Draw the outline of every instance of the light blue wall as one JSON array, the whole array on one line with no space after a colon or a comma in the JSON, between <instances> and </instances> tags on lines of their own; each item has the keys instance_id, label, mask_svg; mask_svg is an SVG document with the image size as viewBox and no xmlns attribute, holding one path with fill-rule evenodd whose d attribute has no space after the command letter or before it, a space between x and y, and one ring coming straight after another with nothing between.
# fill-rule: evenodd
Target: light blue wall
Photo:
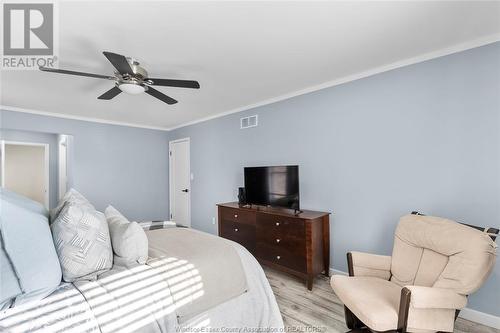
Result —
<instances>
[{"instance_id":1,"label":"light blue wall","mask_svg":"<svg viewBox=\"0 0 500 333\"><path fill-rule=\"evenodd\" d=\"M216 216L215 203L236 200L236 187L243 185L243 167L253 165L300 164L301 205L305 208L332 211L331 236L332 267L346 271L345 251L358 250L387 254L391 252L392 236L398 217L413 210L456 219L479 225L500 226L500 42L492 45L414 65L262 107L175 130L170 133L4 111L0 111L1 128L14 130L70 134L74 136L74 185L102 210L110 202L131 219L165 219L168 214L168 139L191 137L191 166L194 177L192 185L192 223L194 228L217 233L211 219ZM484 287L470 298L469 308L500 316L498 293L500 285L500 263ZM239 117L252 114L259 114L259 128L239 130Z\"/></svg>"},{"instance_id":2,"label":"light blue wall","mask_svg":"<svg viewBox=\"0 0 500 333\"><path fill-rule=\"evenodd\" d=\"M72 168L74 187L85 195L99 210L103 210L108 204L112 204L126 216L132 220L168 219L168 134L163 131L159 131L73 120L0 110L0 128L18 131L30 131L52 133L61 133L73 135L73 158Z\"/></svg>"},{"instance_id":3,"label":"light blue wall","mask_svg":"<svg viewBox=\"0 0 500 333\"><path fill-rule=\"evenodd\" d=\"M294 164L300 165L301 208L331 211L331 267L346 271L345 253L350 249L386 254L391 254L393 233L399 217L414 210L480 225L500 227L500 43L491 45L406 67L251 110L178 129L170 133L171 139L191 137L191 169L194 174L192 185L192 226L216 234L212 219L216 214L216 203L236 200L236 187L243 185L243 166ZM500 266L499 262L485 286L470 298L469 308L500 316ZM240 116L259 114L259 127L243 130L238 129Z\"/></svg>"},{"instance_id":4,"label":"light blue wall","mask_svg":"<svg viewBox=\"0 0 500 333\"><path fill-rule=\"evenodd\" d=\"M24 142L49 144L49 208L53 208L57 205L58 187L58 139L57 134L26 131L8 130L1 128L0 131L0 139L11 141Z\"/></svg>"}]
</instances>

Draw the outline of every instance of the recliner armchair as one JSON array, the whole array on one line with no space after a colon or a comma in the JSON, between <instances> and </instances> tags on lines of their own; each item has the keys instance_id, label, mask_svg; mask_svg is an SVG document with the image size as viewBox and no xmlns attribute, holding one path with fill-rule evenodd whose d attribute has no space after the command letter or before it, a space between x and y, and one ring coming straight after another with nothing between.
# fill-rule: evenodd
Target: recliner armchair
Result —
<instances>
[{"instance_id":1,"label":"recliner armchair","mask_svg":"<svg viewBox=\"0 0 500 333\"><path fill-rule=\"evenodd\" d=\"M359 332L369 330L377 332L453 332L454 323L459 311L467 305L467 296L479 289L491 272L495 262L497 245L494 241L498 229L485 229L461 224L447 219L412 213L401 218L396 230L392 256L384 256L352 251L347 254L349 276L335 275L331 278L331 286L336 294L344 304L346 323L351 332Z\"/></svg>"}]
</instances>

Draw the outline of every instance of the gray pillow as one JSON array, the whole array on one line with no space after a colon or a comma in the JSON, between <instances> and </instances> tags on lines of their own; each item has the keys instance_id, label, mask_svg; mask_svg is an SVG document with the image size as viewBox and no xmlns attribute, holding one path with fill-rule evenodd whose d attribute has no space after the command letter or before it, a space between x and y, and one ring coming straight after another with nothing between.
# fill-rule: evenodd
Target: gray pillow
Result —
<instances>
[{"instance_id":1,"label":"gray pillow","mask_svg":"<svg viewBox=\"0 0 500 333\"><path fill-rule=\"evenodd\" d=\"M0 307L4 307L13 301L15 306L29 301L42 299L56 289L61 281L61 270L58 258L53 244L47 217L44 215L25 208L25 205L19 205L3 198L0 203L0 231L1 235L0 266ZM19 200L23 201L23 197L19 196Z\"/></svg>"},{"instance_id":2,"label":"gray pillow","mask_svg":"<svg viewBox=\"0 0 500 333\"><path fill-rule=\"evenodd\" d=\"M67 202L51 226L54 243L61 264L63 279L67 282L72 282L78 280L93 280L97 278L97 275L110 269L113 262L113 256L108 227L104 214L70 202Z\"/></svg>"},{"instance_id":3,"label":"gray pillow","mask_svg":"<svg viewBox=\"0 0 500 333\"><path fill-rule=\"evenodd\" d=\"M144 230L137 222L130 222L117 210L113 206L108 206L105 211L106 220L107 220L110 232L113 249L115 255L114 257L115 265L125 266L129 267L139 264L143 264L147 261L148 255L148 240Z\"/></svg>"},{"instance_id":4,"label":"gray pillow","mask_svg":"<svg viewBox=\"0 0 500 333\"><path fill-rule=\"evenodd\" d=\"M54 222L63 208L66 203L71 203L90 210L95 210L94 206L81 194L77 191L72 188L66 192L62 199L59 202L57 206L50 211L50 223Z\"/></svg>"}]
</instances>

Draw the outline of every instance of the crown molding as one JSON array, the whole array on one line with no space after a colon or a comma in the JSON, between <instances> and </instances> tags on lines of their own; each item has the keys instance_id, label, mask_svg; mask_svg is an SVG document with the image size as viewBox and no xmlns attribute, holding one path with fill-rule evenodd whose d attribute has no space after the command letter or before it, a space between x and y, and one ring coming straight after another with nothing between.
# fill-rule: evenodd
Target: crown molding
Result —
<instances>
[{"instance_id":1,"label":"crown molding","mask_svg":"<svg viewBox=\"0 0 500 333\"><path fill-rule=\"evenodd\" d=\"M27 113L46 116L59 118L73 120L83 121L104 124L120 126L131 127L145 129L157 130L164 131L168 131L169 129L164 127L160 127L144 125L137 124L125 122L116 121L90 117L71 115L64 114L32 109L23 108L5 105L0 105L0 110Z\"/></svg>"},{"instance_id":2,"label":"crown molding","mask_svg":"<svg viewBox=\"0 0 500 333\"><path fill-rule=\"evenodd\" d=\"M312 92L332 87L371 76L403 67L419 63L448 55L491 44L500 41L500 33L498 33L463 43L413 57L351 75L334 80L325 82L321 84L312 86L292 92L274 97L252 104L240 107L196 120L188 122L169 128L169 130L173 130L184 127L207 121L228 115L274 103Z\"/></svg>"},{"instance_id":3,"label":"crown molding","mask_svg":"<svg viewBox=\"0 0 500 333\"><path fill-rule=\"evenodd\" d=\"M63 114L33 109L23 108L5 105L0 105L0 108L9 111L14 111L68 119L92 122L106 124L164 131L170 131L204 122L236 113L267 105L309 93L332 87L403 67L464 51L494 43L500 41L500 33L498 33L448 47L414 57L409 58L386 65L377 67L372 69L319 84L285 94L277 96L255 103L243 106L191 121L179 124L172 127L165 127L151 126L89 117Z\"/></svg>"}]
</instances>

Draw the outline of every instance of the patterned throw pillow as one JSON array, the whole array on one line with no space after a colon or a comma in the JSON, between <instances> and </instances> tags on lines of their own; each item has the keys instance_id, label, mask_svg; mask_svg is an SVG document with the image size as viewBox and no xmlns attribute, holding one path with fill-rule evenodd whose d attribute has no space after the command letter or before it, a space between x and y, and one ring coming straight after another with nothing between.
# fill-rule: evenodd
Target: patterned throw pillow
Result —
<instances>
[{"instance_id":1,"label":"patterned throw pillow","mask_svg":"<svg viewBox=\"0 0 500 333\"><path fill-rule=\"evenodd\" d=\"M71 188L70 190L66 192L62 199L59 202L57 206L50 211L50 222L53 223L56 219L66 204L67 203L71 203L90 210L95 210L94 206L80 193L76 189Z\"/></svg>"},{"instance_id":2,"label":"patterned throw pillow","mask_svg":"<svg viewBox=\"0 0 500 333\"><path fill-rule=\"evenodd\" d=\"M67 202L51 226L54 243L58 255L62 270L63 280L67 282L72 282L78 280L93 280L97 278L97 275L111 268L113 261L113 255L108 227L104 214L70 202Z\"/></svg>"}]
</instances>

